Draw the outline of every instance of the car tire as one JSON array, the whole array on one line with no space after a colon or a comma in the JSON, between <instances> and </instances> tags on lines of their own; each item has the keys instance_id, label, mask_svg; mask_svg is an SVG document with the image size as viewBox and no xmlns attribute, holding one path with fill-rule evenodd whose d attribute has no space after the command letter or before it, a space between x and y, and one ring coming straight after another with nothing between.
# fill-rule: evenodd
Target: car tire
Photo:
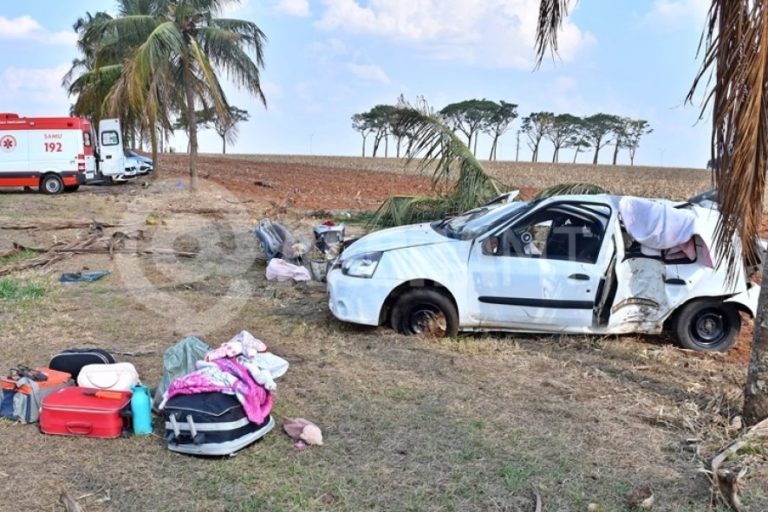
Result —
<instances>
[{"instance_id":1,"label":"car tire","mask_svg":"<svg viewBox=\"0 0 768 512\"><path fill-rule=\"evenodd\" d=\"M458 313L456 307L450 299L443 294L433 289L413 289L406 292L398 298L391 315L390 323L393 329L402 334L409 335L423 334L439 337L452 337L458 335Z\"/></svg>"},{"instance_id":2,"label":"car tire","mask_svg":"<svg viewBox=\"0 0 768 512\"><path fill-rule=\"evenodd\" d=\"M63 182L59 176L55 174L46 174L41 180L39 188L40 192L50 195L58 194L64 191L64 186Z\"/></svg>"},{"instance_id":3,"label":"car tire","mask_svg":"<svg viewBox=\"0 0 768 512\"><path fill-rule=\"evenodd\" d=\"M738 309L733 305L725 303L720 300L707 299L694 301L687 304L679 311L674 323L676 336L680 345L684 348L698 351L711 352L725 352L735 344L741 325L741 319Z\"/></svg>"},{"instance_id":4,"label":"car tire","mask_svg":"<svg viewBox=\"0 0 768 512\"><path fill-rule=\"evenodd\" d=\"M73 185L69 186L65 186L64 188L64 192L69 193L75 192L79 189L79 185Z\"/></svg>"}]
</instances>

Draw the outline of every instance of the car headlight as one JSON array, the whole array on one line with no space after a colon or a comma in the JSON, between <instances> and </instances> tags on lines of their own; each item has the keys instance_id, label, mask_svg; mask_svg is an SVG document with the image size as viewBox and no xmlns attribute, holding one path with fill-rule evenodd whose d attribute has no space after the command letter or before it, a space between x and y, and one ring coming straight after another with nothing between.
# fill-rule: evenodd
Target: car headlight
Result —
<instances>
[{"instance_id":1,"label":"car headlight","mask_svg":"<svg viewBox=\"0 0 768 512\"><path fill-rule=\"evenodd\" d=\"M342 273L352 277L371 278L373 275L377 267L383 253L381 252L370 252L353 256L343 260L341 264Z\"/></svg>"}]
</instances>

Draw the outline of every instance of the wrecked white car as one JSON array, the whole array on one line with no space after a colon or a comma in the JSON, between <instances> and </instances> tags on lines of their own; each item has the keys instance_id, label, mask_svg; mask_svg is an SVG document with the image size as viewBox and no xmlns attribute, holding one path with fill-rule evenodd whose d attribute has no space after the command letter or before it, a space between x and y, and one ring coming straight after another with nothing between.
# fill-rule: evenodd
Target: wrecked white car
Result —
<instances>
[{"instance_id":1,"label":"wrecked white car","mask_svg":"<svg viewBox=\"0 0 768 512\"><path fill-rule=\"evenodd\" d=\"M741 325L740 313L755 314L759 287L748 280L748 270L740 266L731 280L726 270L713 265L714 231L719 215L716 209L706 209L693 204L606 195L571 195L529 202L493 203L447 220L382 230L359 239L344 251L327 276L330 311L340 320L364 325L390 325L401 333L414 334L429 331L453 337L459 331L495 331L593 334L660 333L665 329L672 330L683 347L703 351L725 351L734 344ZM733 250L741 250L737 239Z\"/></svg>"}]
</instances>

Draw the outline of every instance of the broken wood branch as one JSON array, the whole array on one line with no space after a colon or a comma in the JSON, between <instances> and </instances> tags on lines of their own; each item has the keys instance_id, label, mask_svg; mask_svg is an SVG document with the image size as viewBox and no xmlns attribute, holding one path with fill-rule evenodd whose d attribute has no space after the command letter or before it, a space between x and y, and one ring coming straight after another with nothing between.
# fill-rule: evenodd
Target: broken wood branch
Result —
<instances>
[{"instance_id":1,"label":"broken wood branch","mask_svg":"<svg viewBox=\"0 0 768 512\"><path fill-rule=\"evenodd\" d=\"M67 491L63 491L60 496L60 501L65 508L66 512L83 512L82 508L77 502Z\"/></svg>"},{"instance_id":2,"label":"broken wood branch","mask_svg":"<svg viewBox=\"0 0 768 512\"><path fill-rule=\"evenodd\" d=\"M5 230L36 230L40 231L45 230L86 229L99 229L117 227L122 225L120 224L105 223L93 220L88 221L67 221L47 223L0 223L0 229Z\"/></svg>"}]
</instances>

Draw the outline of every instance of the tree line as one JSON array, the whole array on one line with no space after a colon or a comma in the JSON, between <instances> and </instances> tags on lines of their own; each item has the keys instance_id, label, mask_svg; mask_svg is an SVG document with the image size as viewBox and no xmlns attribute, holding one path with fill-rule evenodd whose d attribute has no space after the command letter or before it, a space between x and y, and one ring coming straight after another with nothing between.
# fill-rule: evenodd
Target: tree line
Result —
<instances>
[{"instance_id":1,"label":"tree line","mask_svg":"<svg viewBox=\"0 0 768 512\"><path fill-rule=\"evenodd\" d=\"M555 114L551 112L533 112L521 119L517 135L515 160L519 160L520 134L525 135L533 163L539 161L542 142L547 140L553 146L552 162L559 162L562 149L574 149L573 160L574 164L579 154L593 149L592 163L597 164L601 150L607 146L613 147L612 164L616 165L620 151L626 150L632 166L643 136L653 131L646 120L601 113L585 117L581 117L570 114ZM477 157L479 137L485 134L490 140L489 160L496 160L500 138L511 130L514 122L518 117L518 105L502 100L498 102L485 99L472 99L449 104L435 113L449 127L466 138L468 146ZM397 158L401 156L401 147L412 135L404 131L397 121L398 107L394 105L378 104L368 111L351 115L352 127L362 135L362 157L366 156L367 140L372 136L371 157L377 157L383 143L384 157L389 156L389 139L394 139ZM420 102L427 104L422 97Z\"/></svg>"}]
</instances>

